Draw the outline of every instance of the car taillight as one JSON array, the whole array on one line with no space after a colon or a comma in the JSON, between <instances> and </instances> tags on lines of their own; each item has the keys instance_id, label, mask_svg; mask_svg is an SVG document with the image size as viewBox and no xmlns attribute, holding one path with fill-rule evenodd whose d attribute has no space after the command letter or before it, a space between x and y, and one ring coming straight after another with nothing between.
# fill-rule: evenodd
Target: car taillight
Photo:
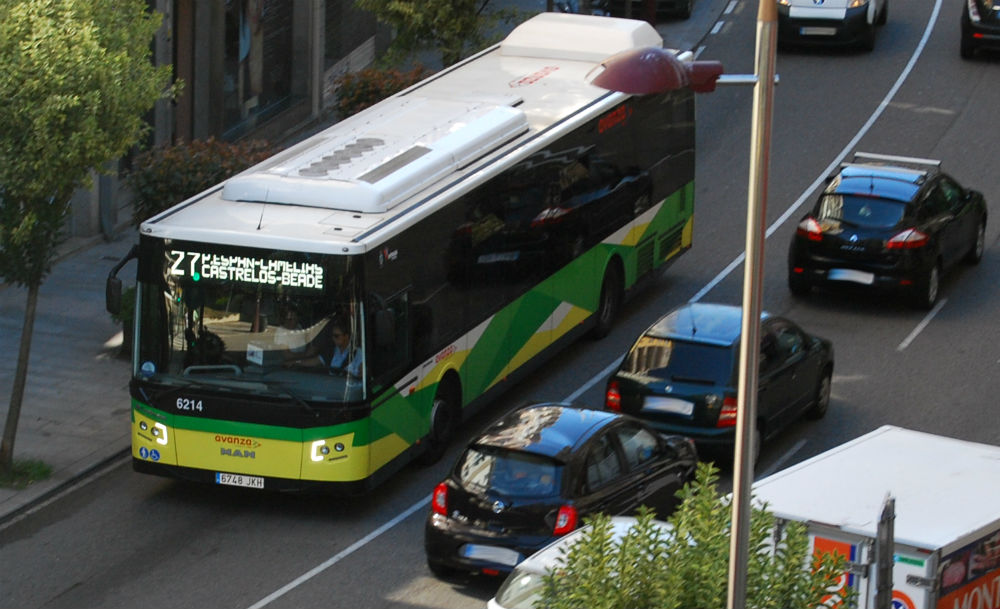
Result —
<instances>
[{"instance_id":1,"label":"car taillight","mask_svg":"<svg viewBox=\"0 0 1000 609\"><path fill-rule=\"evenodd\" d=\"M431 508L434 513L442 515L447 515L447 494L448 488L446 483L441 482L434 489L432 496Z\"/></svg>"},{"instance_id":2,"label":"car taillight","mask_svg":"<svg viewBox=\"0 0 1000 609\"><path fill-rule=\"evenodd\" d=\"M821 227L817 220L811 217L807 217L798 224L796 231L797 234L805 237L813 241L822 241L823 237Z\"/></svg>"},{"instance_id":3,"label":"car taillight","mask_svg":"<svg viewBox=\"0 0 1000 609\"><path fill-rule=\"evenodd\" d=\"M611 380L608 384L606 394L606 406L608 410L619 412L621 411L621 395L618 381Z\"/></svg>"},{"instance_id":4,"label":"car taillight","mask_svg":"<svg viewBox=\"0 0 1000 609\"><path fill-rule=\"evenodd\" d=\"M912 228L904 231L896 235L887 241L886 246L887 249L915 249L925 246L929 240L928 235L918 230Z\"/></svg>"},{"instance_id":5,"label":"car taillight","mask_svg":"<svg viewBox=\"0 0 1000 609\"><path fill-rule=\"evenodd\" d=\"M735 426L737 417L737 398L730 396L724 397L722 408L720 411L716 426L720 428Z\"/></svg>"},{"instance_id":6,"label":"car taillight","mask_svg":"<svg viewBox=\"0 0 1000 609\"><path fill-rule=\"evenodd\" d=\"M562 505L557 513L555 525L553 529L553 534L559 536L570 532L576 528L577 520L577 509L571 505Z\"/></svg>"}]
</instances>

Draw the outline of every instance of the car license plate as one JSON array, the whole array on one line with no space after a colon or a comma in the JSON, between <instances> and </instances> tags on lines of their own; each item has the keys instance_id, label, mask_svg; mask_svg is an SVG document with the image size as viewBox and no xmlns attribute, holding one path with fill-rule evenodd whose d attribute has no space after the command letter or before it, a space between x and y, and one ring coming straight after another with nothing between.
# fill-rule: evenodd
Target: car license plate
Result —
<instances>
[{"instance_id":1,"label":"car license plate","mask_svg":"<svg viewBox=\"0 0 1000 609\"><path fill-rule=\"evenodd\" d=\"M513 252L497 253L480 255L476 261L480 264L488 264L502 262L512 262L517 261L519 257L519 251L515 251Z\"/></svg>"},{"instance_id":2,"label":"car license plate","mask_svg":"<svg viewBox=\"0 0 1000 609\"><path fill-rule=\"evenodd\" d=\"M216 483L218 484L259 489L264 489L264 479L262 477L216 472Z\"/></svg>"},{"instance_id":3,"label":"car license plate","mask_svg":"<svg viewBox=\"0 0 1000 609\"><path fill-rule=\"evenodd\" d=\"M804 36L835 36L837 31L835 27L825 27L814 26L810 27L800 27L800 34Z\"/></svg>"},{"instance_id":4,"label":"car license plate","mask_svg":"<svg viewBox=\"0 0 1000 609\"><path fill-rule=\"evenodd\" d=\"M834 280L845 281L869 285L874 284L874 274L872 273L849 269L831 269L827 275L827 279Z\"/></svg>"},{"instance_id":5,"label":"car license plate","mask_svg":"<svg viewBox=\"0 0 1000 609\"><path fill-rule=\"evenodd\" d=\"M649 396L644 399L643 409L649 411L684 415L689 417L693 412L693 403L689 401L674 398Z\"/></svg>"},{"instance_id":6,"label":"car license plate","mask_svg":"<svg viewBox=\"0 0 1000 609\"><path fill-rule=\"evenodd\" d=\"M522 557L517 551L507 548L476 544L464 544L461 549L461 554L467 558L511 566L515 566L521 561Z\"/></svg>"}]
</instances>

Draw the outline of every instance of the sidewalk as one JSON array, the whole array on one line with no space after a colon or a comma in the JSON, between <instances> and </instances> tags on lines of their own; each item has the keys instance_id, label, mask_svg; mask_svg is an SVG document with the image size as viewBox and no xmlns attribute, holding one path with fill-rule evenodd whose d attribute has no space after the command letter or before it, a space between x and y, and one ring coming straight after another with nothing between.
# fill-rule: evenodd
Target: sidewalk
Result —
<instances>
[{"instance_id":1,"label":"sidewalk","mask_svg":"<svg viewBox=\"0 0 1000 609\"><path fill-rule=\"evenodd\" d=\"M22 490L0 488L0 523L5 522L113 458L125 454L129 445L129 400L127 388L130 372L130 362L117 356L122 334L105 309L105 279L113 265L125 255L137 238L134 230L128 230L109 243L98 237L88 240L71 240L61 248L60 258L41 287L35 320L26 387L14 447L14 459L38 459L52 466L52 477ZM16 365L26 302L26 289L0 283L0 351L7 354L0 363L0 426L6 422ZM136 270L133 261L119 275L127 285Z\"/></svg>"}]
</instances>

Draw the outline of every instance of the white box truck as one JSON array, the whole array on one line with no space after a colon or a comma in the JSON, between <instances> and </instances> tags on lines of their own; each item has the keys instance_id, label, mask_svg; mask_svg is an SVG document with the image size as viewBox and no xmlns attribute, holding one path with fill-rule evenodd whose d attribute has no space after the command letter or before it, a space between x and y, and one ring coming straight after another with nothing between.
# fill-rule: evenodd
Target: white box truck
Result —
<instances>
[{"instance_id":1,"label":"white box truck","mask_svg":"<svg viewBox=\"0 0 1000 609\"><path fill-rule=\"evenodd\" d=\"M850 562L841 584L856 589L858 607L862 609L1000 609L1000 447L970 442L891 426L885 426L754 483L752 494L756 502L765 502L778 518L807 523L814 550L841 552ZM889 496L893 499L895 515L882 530L885 541L879 543L879 523ZM891 586L879 587L879 574L891 574Z\"/></svg>"}]
</instances>

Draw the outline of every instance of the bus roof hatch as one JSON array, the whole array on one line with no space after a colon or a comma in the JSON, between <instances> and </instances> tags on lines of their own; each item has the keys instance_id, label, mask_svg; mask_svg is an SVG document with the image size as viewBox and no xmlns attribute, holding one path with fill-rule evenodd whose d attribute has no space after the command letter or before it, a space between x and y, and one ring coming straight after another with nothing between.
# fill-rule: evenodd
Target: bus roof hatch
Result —
<instances>
[{"instance_id":1,"label":"bus roof hatch","mask_svg":"<svg viewBox=\"0 0 1000 609\"><path fill-rule=\"evenodd\" d=\"M603 17L597 22L585 15L562 13L542 13L516 27L500 44L501 55L507 56L528 57L547 59L560 59L598 63L619 52L648 46L662 47L663 39L656 30L645 21L608 17Z\"/></svg>"}]
</instances>

